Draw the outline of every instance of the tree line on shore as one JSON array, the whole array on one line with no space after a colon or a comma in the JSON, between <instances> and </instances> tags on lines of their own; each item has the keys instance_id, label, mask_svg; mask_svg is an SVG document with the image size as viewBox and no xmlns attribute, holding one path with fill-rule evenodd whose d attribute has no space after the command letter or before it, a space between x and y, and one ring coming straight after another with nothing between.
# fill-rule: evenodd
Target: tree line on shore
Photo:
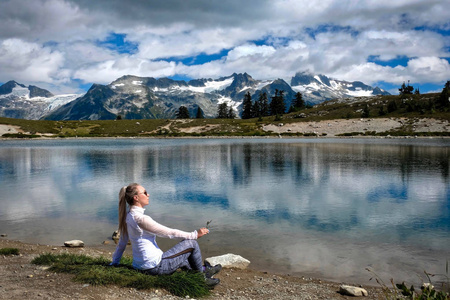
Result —
<instances>
[{"instance_id":1,"label":"tree line on shore","mask_svg":"<svg viewBox=\"0 0 450 300\"><path fill-rule=\"evenodd\" d=\"M275 91L275 95L271 97L271 101L269 103L267 92L259 93L257 101L253 101L250 92L247 92L244 96L242 104L243 110L240 118L244 119L257 118L262 119L262 117L271 116L282 116L286 111L286 106L284 96L284 91L276 89ZM216 118L221 119L233 119L237 116L234 108L226 102L224 102L218 105L217 115ZM312 106L304 102L302 94L298 91L288 111L288 113L301 110ZM176 113L176 119L186 119L190 118L189 111L186 106L181 106ZM195 119L204 118L203 110L199 107L197 109Z\"/></svg>"},{"instance_id":2,"label":"tree line on shore","mask_svg":"<svg viewBox=\"0 0 450 300\"><path fill-rule=\"evenodd\" d=\"M413 86L404 82L399 89L400 98L391 100L386 106L380 106L378 113L379 117L396 111L400 108L406 108L406 112L416 112L425 113L425 111L433 111L437 109L446 110L450 109L450 81L447 81L443 89L438 98L425 101L420 101L420 93L419 88L414 89ZM257 94L257 98L254 102L249 91L244 96L242 103L242 108L241 119L257 118L262 121L262 117L275 116L277 121L286 111L284 91L276 89L274 95L270 97L271 101L269 103L269 98L266 92ZM234 119L237 117L235 109L230 105L223 101L218 107L216 118L221 119ZM304 101L303 96L300 92L297 92L287 113L296 112L312 107ZM191 117L186 106L181 106L176 113L176 119L187 119ZM368 104L361 113L361 117L369 117L371 113ZM199 119L205 117L202 109L198 106L195 118Z\"/></svg>"}]
</instances>

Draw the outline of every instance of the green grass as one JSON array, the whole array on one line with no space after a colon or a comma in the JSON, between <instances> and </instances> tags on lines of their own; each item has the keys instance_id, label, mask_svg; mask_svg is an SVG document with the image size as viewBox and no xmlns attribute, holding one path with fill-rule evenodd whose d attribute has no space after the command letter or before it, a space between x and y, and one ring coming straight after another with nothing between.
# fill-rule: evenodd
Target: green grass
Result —
<instances>
[{"instance_id":1,"label":"green grass","mask_svg":"<svg viewBox=\"0 0 450 300\"><path fill-rule=\"evenodd\" d=\"M65 254L57 255L49 254L43 254L33 260L33 264L50 266L50 271L55 272L67 273L75 275L74 280L78 282L94 285L117 285L121 287L129 287L139 289L151 289L162 288L177 296L184 297L203 297L209 295L210 291L205 283L203 273L179 271L171 275L163 275L153 276L143 274L133 269L131 265L132 260L128 257L122 258L120 266L115 267L110 265L110 260L103 258L94 258L83 255Z\"/></svg>"},{"instance_id":2,"label":"green grass","mask_svg":"<svg viewBox=\"0 0 450 300\"><path fill-rule=\"evenodd\" d=\"M19 249L15 248L1 248L0 251L0 255L19 255Z\"/></svg>"}]
</instances>

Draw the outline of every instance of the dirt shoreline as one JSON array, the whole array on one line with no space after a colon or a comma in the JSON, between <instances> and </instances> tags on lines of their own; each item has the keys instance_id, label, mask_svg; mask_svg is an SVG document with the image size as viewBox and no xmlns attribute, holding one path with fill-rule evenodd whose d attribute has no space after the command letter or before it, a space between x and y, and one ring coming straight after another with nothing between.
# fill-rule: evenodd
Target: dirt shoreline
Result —
<instances>
[{"instance_id":1,"label":"dirt shoreline","mask_svg":"<svg viewBox=\"0 0 450 300\"><path fill-rule=\"evenodd\" d=\"M0 248L19 248L20 256L0 256L0 299L103 299L107 300L118 299L183 299L172 295L164 290L139 290L114 286L92 286L72 281L73 275L49 272L46 267L31 264L32 259L44 253L52 253L56 254L65 253L83 254L95 257L101 256L110 257L112 252L104 248L98 247L71 248L60 246L30 244L1 237L0 242ZM216 277L222 281L206 299L353 299L354 297L341 295L338 291L341 284L361 286L357 283L344 282L340 283L326 281L319 279L262 272L250 269L245 270L231 269L224 268ZM368 292L368 296L363 299L385 299L384 295L380 287L374 286L363 286Z\"/></svg>"}]
</instances>

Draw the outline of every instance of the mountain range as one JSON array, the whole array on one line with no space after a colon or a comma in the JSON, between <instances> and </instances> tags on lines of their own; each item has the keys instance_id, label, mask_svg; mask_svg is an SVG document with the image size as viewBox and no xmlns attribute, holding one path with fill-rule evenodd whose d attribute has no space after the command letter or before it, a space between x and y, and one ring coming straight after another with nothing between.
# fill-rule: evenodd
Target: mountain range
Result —
<instances>
[{"instance_id":1,"label":"mountain range","mask_svg":"<svg viewBox=\"0 0 450 300\"><path fill-rule=\"evenodd\" d=\"M191 116L195 116L198 106L203 110L205 117L216 117L218 105L224 102L233 107L236 111L240 112L244 95L249 91L254 102L260 93L266 92L269 98L274 95L276 89L284 91L285 103L288 109L297 92L301 92L305 101L314 104L333 99L340 99L363 96L388 95L389 93L377 87L374 88L358 81L350 82L332 79L324 75L315 75L307 73L297 73L291 80L290 85L284 79L268 80L256 80L246 73L235 74L217 79L196 79L188 81L165 78L158 79L128 75L121 77L107 85L95 84L84 94L75 94L55 96L48 91L34 86L26 86L11 80L0 87L0 116L13 118L59 120L91 120L114 119L119 115L123 118L132 119L173 118L181 105L187 107Z\"/></svg>"},{"instance_id":2,"label":"mountain range","mask_svg":"<svg viewBox=\"0 0 450 300\"><path fill-rule=\"evenodd\" d=\"M83 95L77 94L54 95L49 91L32 85L28 86L12 81L8 81L8 82L0 86L0 116L3 117L36 120L41 119L59 107L65 104L73 101Z\"/></svg>"}]
</instances>

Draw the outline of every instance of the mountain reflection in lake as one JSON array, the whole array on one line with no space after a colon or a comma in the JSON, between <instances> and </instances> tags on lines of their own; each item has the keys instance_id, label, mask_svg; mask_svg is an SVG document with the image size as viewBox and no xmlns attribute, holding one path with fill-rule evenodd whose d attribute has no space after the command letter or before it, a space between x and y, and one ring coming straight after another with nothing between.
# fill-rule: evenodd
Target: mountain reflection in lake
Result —
<instances>
[{"instance_id":1,"label":"mountain reflection in lake","mask_svg":"<svg viewBox=\"0 0 450 300\"><path fill-rule=\"evenodd\" d=\"M117 226L117 205L119 188L131 182L140 182L150 193L150 204L145 211L162 224L185 230L201 227L211 220L211 234L199 241L206 256L233 253L239 254L251 260L253 268L366 284L371 275L364 269L369 266L387 282L391 278L416 282L424 270L433 273L445 273L446 259L450 259L449 139L400 140L370 139L104 139L99 140L5 141L0 142L0 229L12 239L59 245L67 239L82 239L89 245L97 245L110 236ZM174 241L159 240L162 247L169 247Z\"/></svg>"}]
</instances>

